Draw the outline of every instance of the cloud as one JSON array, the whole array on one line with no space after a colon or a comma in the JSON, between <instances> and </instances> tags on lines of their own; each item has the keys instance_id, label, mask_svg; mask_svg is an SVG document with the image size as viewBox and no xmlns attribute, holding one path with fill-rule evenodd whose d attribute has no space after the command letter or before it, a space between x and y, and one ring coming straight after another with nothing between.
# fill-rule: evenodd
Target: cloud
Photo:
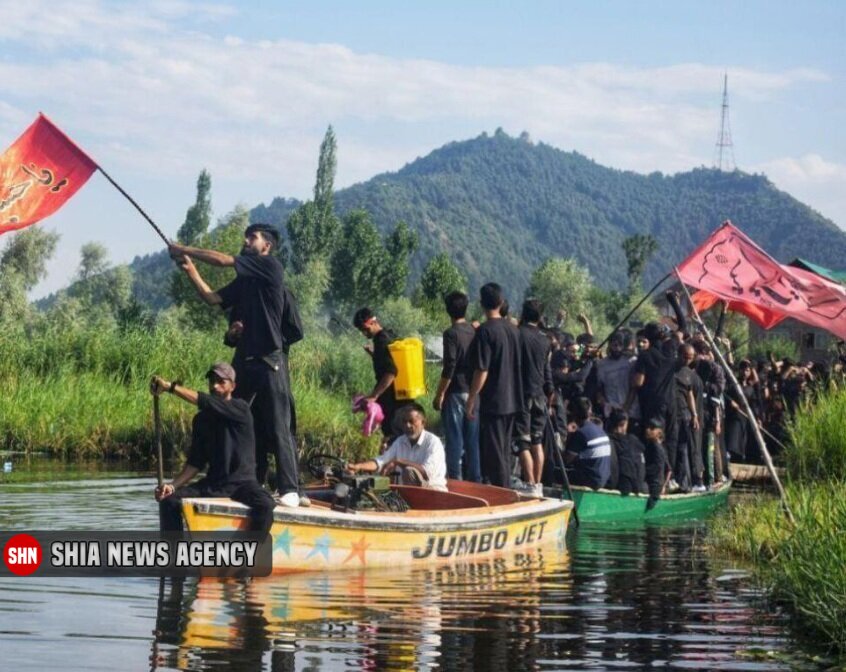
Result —
<instances>
[{"instance_id":1,"label":"cloud","mask_svg":"<svg viewBox=\"0 0 846 672\"><path fill-rule=\"evenodd\" d=\"M809 153L798 157L782 157L761 163L753 167L754 171L764 173L780 188L802 201L813 204L816 209L842 227L846 227L846 164L830 161L815 153Z\"/></svg>"}]
</instances>

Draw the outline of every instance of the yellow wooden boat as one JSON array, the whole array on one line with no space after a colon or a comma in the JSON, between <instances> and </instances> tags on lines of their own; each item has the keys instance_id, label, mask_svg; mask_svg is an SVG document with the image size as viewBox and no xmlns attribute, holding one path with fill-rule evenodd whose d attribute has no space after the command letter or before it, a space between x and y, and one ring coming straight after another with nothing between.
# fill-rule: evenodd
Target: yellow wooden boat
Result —
<instances>
[{"instance_id":1,"label":"yellow wooden boat","mask_svg":"<svg viewBox=\"0 0 846 672\"><path fill-rule=\"evenodd\" d=\"M565 549L565 536L572 503L566 500L528 497L508 489L450 479L447 492L405 485L390 485L393 496L399 495L408 508L404 511L348 510L338 507L327 484L306 488L313 505L306 508L276 507L271 533L273 540L273 574L283 573L402 565L417 566L458 560L478 559L542 547ZM245 528L247 507L228 499L184 499L183 512L188 529L192 531L222 531Z\"/></svg>"}]
</instances>

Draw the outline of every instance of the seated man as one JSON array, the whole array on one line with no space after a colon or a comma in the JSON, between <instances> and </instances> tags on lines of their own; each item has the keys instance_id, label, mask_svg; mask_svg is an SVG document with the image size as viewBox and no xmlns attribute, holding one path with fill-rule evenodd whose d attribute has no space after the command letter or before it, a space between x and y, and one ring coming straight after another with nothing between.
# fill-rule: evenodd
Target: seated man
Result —
<instances>
[{"instance_id":1,"label":"seated man","mask_svg":"<svg viewBox=\"0 0 846 672\"><path fill-rule=\"evenodd\" d=\"M403 435L396 439L384 453L371 460L346 465L347 470L354 472L379 472L387 475L399 470L402 484L427 487L441 491L447 491L446 480L446 459L443 444L437 436L425 430L425 412L421 404L411 403L402 409L402 425Z\"/></svg>"},{"instance_id":2,"label":"seated man","mask_svg":"<svg viewBox=\"0 0 846 672\"><path fill-rule=\"evenodd\" d=\"M154 492L160 507L160 526L162 531L179 531L183 530L182 515L182 499L189 497L228 497L250 507L250 530L267 533L272 525L274 504L273 498L256 481L255 444L252 415L248 402L233 397L236 375L232 365L219 361L208 372L209 394L198 392L156 376L151 383L151 393L158 394L167 391L200 408L192 423L192 442L186 465L171 483L164 484ZM206 476L192 485L187 484L208 464Z\"/></svg>"},{"instance_id":3,"label":"seated man","mask_svg":"<svg viewBox=\"0 0 846 672\"><path fill-rule=\"evenodd\" d=\"M610 441L604 430L593 420L591 403L586 397L580 397L575 400L570 409L577 428L569 435L566 443L565 462L574 467L571 483L575 485L582 485L597 489L605 487L611 477L611 448Z\"/></svg>"}]
</instances>

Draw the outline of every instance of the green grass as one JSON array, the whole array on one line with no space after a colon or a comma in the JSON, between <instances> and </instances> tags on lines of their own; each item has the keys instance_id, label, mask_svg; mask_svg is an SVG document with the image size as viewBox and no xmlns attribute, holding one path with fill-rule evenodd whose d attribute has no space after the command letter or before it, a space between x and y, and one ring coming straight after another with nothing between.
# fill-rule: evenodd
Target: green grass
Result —
<instances>
[{"instance_id":1,"label":"green grass","mask_svg":"<svg viewBox=\"0 0 846 672\"><path fill-rule=\"evenodd\" d=\"M795 528L789 524L777 499L765 494L742 501L726 514L716 519L710 535L713 551L750 562L761 580L770 588L774 597L790 607L802 632L846 657L846 392L833 389L818 395L798 411L789 424L791 443L786 455L787 477L786 488L788 504L796 520Z\"/></svg>"}]
</instances>

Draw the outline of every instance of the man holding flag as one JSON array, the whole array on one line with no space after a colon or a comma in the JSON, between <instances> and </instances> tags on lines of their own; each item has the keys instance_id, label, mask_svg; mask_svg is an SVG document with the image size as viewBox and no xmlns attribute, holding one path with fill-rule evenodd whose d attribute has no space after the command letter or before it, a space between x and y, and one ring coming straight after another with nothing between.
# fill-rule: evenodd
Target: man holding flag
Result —
<instances>
[{"instance_id":1,"label":"man holding flag","mask_svg":"<svg viewBox=\"0 0 846 672\"><path fill-rule=\"evenodd\" d=\"M298 490L298 465L291 430L291 396L284 330L286 299L282 265L272 252L278 247L279 234L271 225L254 224L246 228L241 253L235 256L213 250L191 247L173 243L169 244L169 252L186 274L205 303L233 310L243 325L236 347L234 364L240 384L239 396L251 403L256 435L256 459L259 482L263 481L266 474L268 453L275 454L279 500L282 505L294 507L301 505ZM214 266L235 268L236 279L218 291L210 289L192 262L192 258Z\"/></svg>"}]
</instances>

